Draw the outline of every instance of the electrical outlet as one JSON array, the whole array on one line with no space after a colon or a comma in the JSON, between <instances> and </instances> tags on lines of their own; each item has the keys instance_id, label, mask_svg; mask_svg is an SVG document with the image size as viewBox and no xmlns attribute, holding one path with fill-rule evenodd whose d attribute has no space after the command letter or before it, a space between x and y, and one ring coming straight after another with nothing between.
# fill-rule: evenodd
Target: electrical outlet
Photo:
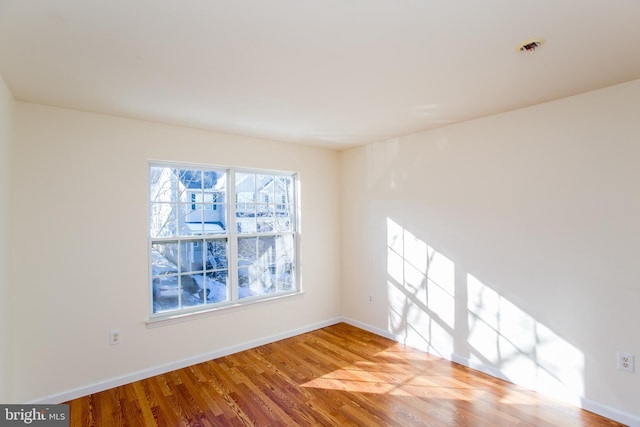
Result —
<instances>
[{"instance_id":1,"label":"electrical outlet","mask_svg":"<svg viewBox=\"0 0 640 427\"><path fill-rule=\"evenodd\" d=\"M618 352L617 355L618 369L624 371L632 373L634 372L634 356L630 354Z\"/></svg>"},{"instance_id":2,"label":"electrical outlet","mask_svg":"<svg viewBox=\"0 0 640 427\"><path fill-rule=\"evenodd\" d=\"M369 296L368 300L370 304L373 302L373 295L371 294L369 294Z\"/></svg>"},{"instance_id":3,"label":"electrical outlet","mask_svg":"<svg viewBox=\"0 0 640 427\"><path fill-rule=\"evenodd\" d=\"M115 329L110 331L110 344L113 345L120 344L121 338L121 333L119 329Z\"/></svg>"}]
</instances>

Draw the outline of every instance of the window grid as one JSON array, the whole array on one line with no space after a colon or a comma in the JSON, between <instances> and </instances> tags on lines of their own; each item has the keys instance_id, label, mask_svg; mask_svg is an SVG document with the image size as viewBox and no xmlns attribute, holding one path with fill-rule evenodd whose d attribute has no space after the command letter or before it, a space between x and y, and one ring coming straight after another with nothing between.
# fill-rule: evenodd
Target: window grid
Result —
<instances>
[{"instance_id":1,"label":"window grid","mask_svg":"<svg viewBox=\"0 0 640 427\"><path fill-rule=\"evenodd\" d=\"M296 204L296 174L214 168L164 163L150 163L150 207L149 212L151 299L151 317L162 317L257 300L298 291L296 276L297 255ZM227 203L227 194L231 194L232 203Z\"/></svg>"}]
</instances>

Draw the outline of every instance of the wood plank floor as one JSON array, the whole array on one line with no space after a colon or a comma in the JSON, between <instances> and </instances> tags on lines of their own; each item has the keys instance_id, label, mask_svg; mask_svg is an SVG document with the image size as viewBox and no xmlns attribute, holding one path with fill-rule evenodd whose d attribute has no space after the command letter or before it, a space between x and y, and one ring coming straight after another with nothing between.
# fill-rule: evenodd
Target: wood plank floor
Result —
<instances>
[{"instance_id":1,"label":"wood plank floor","mask_svg":"<svg viewBox=\"0 0 640 427\"><path fill-rule=\"evenodd\" d=\"M70 401L71 426L262 426L320 425L325 426L451 426L618 426L622 425L589 412L559 403L522 388L402 345L346 324L342 323L294 337Z\"/></svg>"}]
</instances>

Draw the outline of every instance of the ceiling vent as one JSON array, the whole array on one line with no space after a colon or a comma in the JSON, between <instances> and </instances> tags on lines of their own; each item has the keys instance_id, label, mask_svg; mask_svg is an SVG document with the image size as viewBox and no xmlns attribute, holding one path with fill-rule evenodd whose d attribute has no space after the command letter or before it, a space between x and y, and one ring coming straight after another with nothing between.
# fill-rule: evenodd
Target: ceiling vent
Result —
<instances>
[{"instance_id":1,"label":"ceiling vent","mask_svg":"<svg viewBox=\"0 0 640 427\"><path fill-rule=\"evenodd\" d=\"M517 45L516 50L525 53L534 53L536 50L538 48L544 44L544 39L532 39L525 41Z\"/></svg>"}]
</instances>

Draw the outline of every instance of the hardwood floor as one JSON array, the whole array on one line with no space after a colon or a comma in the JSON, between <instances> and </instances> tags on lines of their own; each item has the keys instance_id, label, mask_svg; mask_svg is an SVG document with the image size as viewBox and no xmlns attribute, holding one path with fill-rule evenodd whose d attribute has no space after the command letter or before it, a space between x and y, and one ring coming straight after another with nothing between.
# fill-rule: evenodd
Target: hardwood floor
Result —
<instances>
[{"instance_id":1,"label":"hardwood floor","mask_svg":"<svg viewBox=\"0 0 640 427\"><path fill-rule=\"evenodd\" d=\"M446 426L618 426L622 425L589 412L559 403L522 388L402 345L346 324L342 323L308 333L70 401L71 426L86 426L268 426L316 425L329 426L403 426L407 425Z\"/></svg>"}]
</instances>

